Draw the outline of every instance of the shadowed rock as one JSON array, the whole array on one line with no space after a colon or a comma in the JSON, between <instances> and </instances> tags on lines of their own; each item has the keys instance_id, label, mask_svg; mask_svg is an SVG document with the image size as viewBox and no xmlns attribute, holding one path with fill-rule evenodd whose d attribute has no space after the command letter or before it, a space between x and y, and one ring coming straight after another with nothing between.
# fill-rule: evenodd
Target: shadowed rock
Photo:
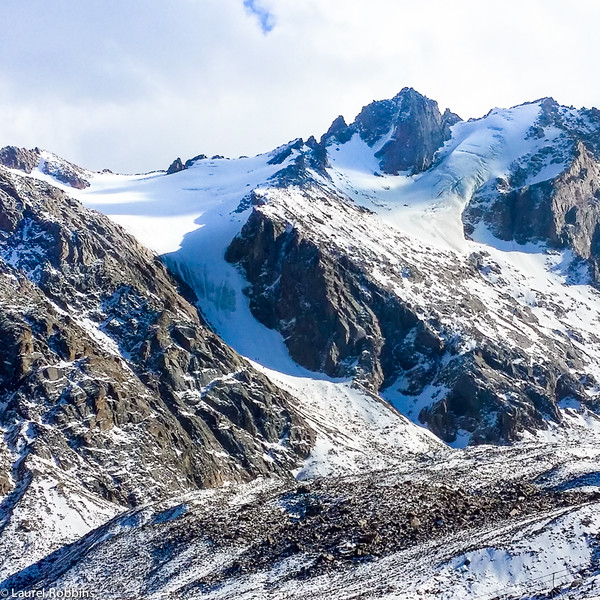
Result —
<instances>
[{"instance_id":1,"label":"shadowed rock","mask_svg":"<svg viewBox=\"0 0 600 600\"><path fill-rule=\"evenodd\" d=\"M347 126L342 116L336 118L322 139L322 143L333 141L344 144L356 133L370 146L382 145L375 155L379 160L382 172L392 174L406 171L417 173L425 170L431 166L435 153L450 136L450 127L460 121L460 117L447 110L441 115L436 102L420 94L411 88L405 88L392 99L373 102L363 108L352 125Z\"/></svg>"},{"instance_id":2,"label":"shadowed rock","mask_svg":"<svg viewBox=\"0 0 600 600\"><path fill-rule=\"evenodd\" d=\"M195 300L190 290L170 277L158 259L106 217L86 209L53 186L0 171L0 405L4 405L0 422L6 433L0 452L10 450L20 469L12 472L16 487L39 456L54 463L104 498L129 505L191 489L276 473L286 476L310 450L314 435L294 411L290 397L244 361L208 329L191 302ZM1 471L0 486L7 487L6 471Z\"/></svg>"}]
</instances>

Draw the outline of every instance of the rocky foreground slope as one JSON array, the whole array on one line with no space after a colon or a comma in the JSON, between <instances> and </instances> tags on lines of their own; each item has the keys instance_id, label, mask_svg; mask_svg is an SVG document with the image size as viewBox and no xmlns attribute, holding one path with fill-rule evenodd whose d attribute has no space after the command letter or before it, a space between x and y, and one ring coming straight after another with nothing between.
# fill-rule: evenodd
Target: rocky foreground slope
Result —
<instances>
[{"instance_id":1,"label":"rocky foreground slope","mask_svg":"<svg viewBox=\"0 0 600 600\"><path fill-rule=\"evenodd\" d=\"M587 448L584 441L576 453L559 447L471 450L459 456L410 459L390 470L301 482L274 480L193 493L127 512L3 582L10 589L89 589L110 598L199 598L247 600L258 598L362 598L411 599L522 598L550 598L559 593L572 598L593 598L600 579L598 572L599 491L584 490L573 473ZM588 485L597 482L597 475L584 478Z\"/></svg>"},{"instance_id":2,"label":"rocky foreground slope","mask_svg":"<svg viewBox=\"0 0 600 600\"><path fill-rule=\"evenodd\" d=\"M409 88L392 99L368 104L350 125L339 117L321 139L295 140L265 155L234 160L200 155L158 173L130 176L87 172L43 151L6 148L0 151L0 272L2 355L0 393L3 439L0 467L2 574L5 588L89 587L109 597L156 598L368 597L379 598L546 597L559 591L575 598L593 597L598 580L598 490L600 360L598 272L600 224L600 117L597 110L565 108L548 98L466 121ZM41 531L43 541L33 552L31 544Z\"/></svg>"}]
</instances>

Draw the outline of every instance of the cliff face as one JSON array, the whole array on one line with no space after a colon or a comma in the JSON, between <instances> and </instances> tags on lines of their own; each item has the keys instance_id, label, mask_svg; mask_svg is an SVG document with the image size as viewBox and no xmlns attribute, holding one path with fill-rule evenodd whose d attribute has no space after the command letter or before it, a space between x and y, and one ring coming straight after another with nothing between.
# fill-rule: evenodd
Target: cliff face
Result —
<instances>
[{"instance_id":1,"label":"cliff face","mask_svg":"<svg viewBox=\"0 0 600 600\"><path fill-rule=\"evenodd\" d=\"M450 128L461 119L447 109L442 115L436 102L420 94L411 88L405 88L392 99L374 102L364 107L350 126L346 125L342 117L337 118L323 138L322 142L336 141L345 144L355 132L371 147L379 146L374 156L379 160L381 171L387 174L395 174L406 171L413 173L419 173L430 167L436 152L450 136Z\"/></svg>"},{"instance_id":2,"label":"cliff face","mask_svg":"<svg viewBox=\"0 0 600 600\"><path fill-rule=\"evenodd\" d=\"M251 286L249 290L250 307L255 317L268 327L278 329L284 336L292 358L312 371L322 371L333 377L353 376L373 390L379 389L400 358L402 342L418 321L415 313L398 302L397 298L373 284L360 267L346 255L336 253L337 249L319 245L301 227L297 228L270 218L259 210L254 210L240 236L233 240L226 253L227 260L240 264Z\"/></svg>"},{"instance_id":3,"label":"cliff face","mask_svg":"<svg viewBox=\"0 0 600 600\"><path fill-rule=\"evenodd\" d=\"M33 477L31 465L50 461L87 489L110 501L131 505L190 489L217 485L225 481L244 481L263 474L287 474L310 451L313 433L295 413L289 397L251 367L206 327L193 304L190 290L170 277L156 257L103 215L88 210L54 187L2 171L0 177L0 401L4 407L0 417L5 433L0 462L0 486L12 503L20 501Z\"/></svg>"},{"instance_id":4,"label":"cliff face","mask_svg":"<svg viewBox=\"0 0 600 600\"><path fill-rule=\"evenodd\" d=\"M524 430L545 429L547 420L560 421L559 404L566 398L593 406L586 392L595 386L595 379L586 373L587 357L572 339L550 335L530 310L496 284L504 268L488 254L475 252L462 259L451 253L413 246L411 240L398 235L371 213L334 194L326 187L303 187L292 191L275 190L255 206L249 220L227 250L226 259L239 265L250 285L247 290L251 310L258 320L281 333L293 359L307 368L336 377L349 377L374 391L378 391L447 442L455 442L460 435L475 443L512 441ZM551 299L547 304L551 312L559 309L560 301ZM361 244L347 244L347 239L361 239ZM535 345L526 336L537 339Z\"/></svg>"},{"instance_id":5,"label":"cliff face","mask_svg":"<svg viewBox=\"0 0 600 600\"><path fill-rule=\"evenodd\" d=\"M90 186L89 179L91 174L84 169L53 154L36 148L30 150L13 146L8 146L0 149L0 164L8 168L22 171L30 175L36 168L42 173L50 176L58 182L77 189L84 189Z\"/></svg>"},{"instance_id":6,"label":"cliff face","mask_svg":"<svg viewBox=\"0 0 600 600\"><path fill-rule=\"evenodd\" d=\"M489 192L476 197L465 213L464 218L467 223L467 231L472 231L477 222L483 221L500 240L516 240L519 244L541 241L554 248L570 248L577 257L590 262L592 279L598 284L598 278L600 206L600 164L582 142L575 143L574 154L565 170L555 178L530 185L510 185L510 181L500 181L493 195Z\"/></svg>"},{"instance_id":7,"label":"cliff face","mask_svg":"<svg viewBox=\"0 0 600 600\"><path fill-rule=\"evenodd\" d=\"M518 244L541 243L555 250L570 250L588 270L590 281L598 286L600 281L598 272L600 224L600 119L596 109L577 111L560 107L552 98L539 101L540 113L527 132L526 140L534 140L538 150L521 156L511 164L506 174L486 183L477 190L463 213L466 233L470 236L480 223L488 228L499 240L515 240Z\"/></svg>"}]
</instances>

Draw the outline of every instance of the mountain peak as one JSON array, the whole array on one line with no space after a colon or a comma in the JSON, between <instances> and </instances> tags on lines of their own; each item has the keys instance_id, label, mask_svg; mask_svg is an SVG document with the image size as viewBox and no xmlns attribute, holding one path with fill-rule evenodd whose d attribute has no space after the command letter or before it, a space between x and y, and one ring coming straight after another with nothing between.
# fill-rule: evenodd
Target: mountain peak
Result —
<instances>
[{"instance_id":1,"label":"mountain peak","mask_svg":"<svg viewBox=\"0 0 600 600\"><path fill-rule=\"evenodd\" d=\"M600 111L564 107L548 97L466 122L408 86L391 98L366 105L351 125L338 116L321 140L296 138L267 153L244 159L177 158L168 171L188 170L168 178L163 170L141 176L94 174L89 190L56 189L47 183L66 163L49 152L8 147L0 155L0 211L0 577L4 590L66 589L79 581L112 597L201 596L220 589L255 600L266 596L327 594L338 600L348 588L374 587L373 598L399 589L410 596L521 597L564 566L570 595L584 599L598 577L597 540L600 527L597 456L600 451L600 338ZM210 485L224 487L209 493L195 491ZM146 251L118 222L155 253ZM411 569L413 556L427 556ZM83 208L75 199L111 217ZM521 583L507 591L511 576Z\"/></svg>"},{"instance_id":2,"label":"mountain peak","mask_svg":"<svg viewBox=\"0 0 600 600\"><path fill-rule=\"evenodd\" d=\"M89 187L88 172L84 169L67 161L52 153L42 150L37 147L33 149L27 149L14 146L7 146L0 149L0 165L30 174L36 169L40 172L51 177L61 183L77 189L83 189Z\"/></svg>"},{"instance_id":3,"label":"mountain peak","mask_svg":"<svg viewBox=\"0 0 600 600\"><path fill-rule=\"evenodd\" d=\"M415 173L425 170L432 164L434 154L450 136L450 127L462 119L448 109L442 114L436 101L430 99L410 87L405 87L391 99L374 101L363 107L353 123L349 127L342 116L336 118L322 139L324 143L347 143L356 132L363 141L376 150L375 155L379 160L382 173L397 174L404 171Z\"/></svg>"},{"instance_id":4,"label":"mountain peak","mask_svg":"<svg viewBox=\"0 0 600 600\"><path fill-rule=\"evenodd\" d=\"M328 130L321 138L321 143L326 144L331 140L341 143L347 142L353 135L354 131L350 129L342 115L339 115L332 123Z\"/></svg>"},{"instance_id":5,"label":"mountain peak","mask_svg":"<svg viewBox=\"0 0 600 600\"><path fill-rule=\"evenodd\" d=\"M20 148L15 146L6 146L0 149L0 164L12 169L15 169L23 171L28 174L38 166L40 158L40 152L39 148L31 149Z\"/></svg>"},{"instance_id":6,"label":"mountain peak","mask_svg":"<svg viewBox=\"0 0 600 600\"><path fill-rule=\"evenodd\" d=\"M406 98L429 100L436 103L438 102L431 100L413 88L411 87L403 87L393 98L393 100L402 100Z\"/></svg>"}]
</instances>

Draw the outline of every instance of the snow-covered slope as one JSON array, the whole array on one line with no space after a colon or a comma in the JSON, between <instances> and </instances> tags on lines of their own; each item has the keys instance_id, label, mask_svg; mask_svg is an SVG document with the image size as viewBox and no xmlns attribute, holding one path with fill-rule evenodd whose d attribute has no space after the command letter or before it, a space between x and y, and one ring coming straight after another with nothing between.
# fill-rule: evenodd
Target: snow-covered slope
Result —
<instances>
[{"instance_id":1,"label":"snow-covered slope","mask_svg":"<svg viewBox=\"0 0 600 600\"><path fill-rule=\"evenodd\" d=\"M540 101L505 110L495 109L482 119L456 123L452 129L452 136L436 154L434 167L417 175L394 176L381 174L375 154L378 147L371 147L356 133L348 143L328 145L328 156L332 167L330 172L335 184L358 203L376 212L386 221L401 231L437 247L463 252L468 251L463 229L462 213L476 191L490 180L508 176L515 161L536 153L541 148L553 143L560 133L555 127L545 139L527 138L528 132L540 115ZM544 167L536 177L538 181L555 177L566 167L563 161Z\"/></svg>"},{"instance_id":2,"label":"snow-covered slope","mask_svg":"<svg viewBox=\"0 0 600 600\"><path fill-rule=\"evenodd\" d=\"M266 481L194 493L125 513L5 583L16 588L92 589L106 597L247 599L269 598L356 598L368 592L368 598L394 599L513 598L550 598L560 592L572 598L594 598L599 575L598 552L599 511L597 491L559 493L554 490L572 484L582 456L597 460L599 441L588 436L580 448L531 444L510 448L475 448L445 457L416 457L393 468L360 477L330 478L299 483ZM556 463L564 470L554 478Z\"/></svg>"},{"instance_id":3,"label":"snow-covered slope","mask_svg":"<svg viewBox=\"0 0 600 600\"><path fill-rule=\"evenodd\" d=\"M433 157L433 166L421 173L382 174L378 157L392 134L375 139L360 128L347 139L328 136L319 146L297 140L266 155L245 159L200 159L175 174L154 173L140 176L94 175L89 188L77 194L84 203L111 216L161 256L167 265L195 290L202 311L216 331L243 356L283 374L322 378L301 370L288 355L307 365L293 345L298 334L297 315L269 325L245 294L248 282L238 268L224 259L229 246L255 213L337 256L344 256L377 286L405 306L416 307L415 316L432 327L444 347L439 357L415 357L410 368L383 369L384 396L413 420L432 423L422 411L434 411L455 385L457 360L500 345L506 357L494 352L496 362L522 363L528 372L536 365L557 364L574 355L563 370L573 381L560 396L581 403L582 395L594 402L600 352L595 334L599 306L597 289L587 284L586 267L569 247L552 249L544 238L524 245L497 239L482 218L472 226L470 236L465 236L464 212L473 200L488 196L500 185L508 186L520 168L522 188L554 180L567 169L575 153L574 131L590 137L594 124L587 115L542 100L509 109L495 109L482 119L455 123L450 136ZM504 380L498 402L471 418L492 420L502 412L502 395L530 403L532 398ZM433 426L434 431L459 444L472 439L475 427L459 419L449 424ZM281 284L281 273L275 271L264 286L251 292L267 296ZM529 416L518 427L544 427L538 416ZM337 367L326 372L352 376L356 369ZM361 367L357 354L338 359ZM264 264L255 266L264 272L273 267ZM256 316L270 327L257 323Z\"/></svg>"},{"instance_id":4,"label":"snow-covered slope","mask_svg":"<svg viewBox=\"0 0 600 600\"><path fill-rule=\"evenodd\" d=\"M280 334L259 323L252 315L243 290L247 285L239 271L224 259L226 248L248 218L250 207L239 211L245 194L258 194L270 184L269 179L286 164L269 165L270 155L235 161L224 159L202 160L189 169L166 177L163 172L139 176L95 175L91 188L78 196L88 207L105 212L163 258L166 264L192 287L198 297L201 309L211 325L227 343L262 369L272 380L297 398L299 409L313 425L318 435L318 442L300 475L338 473L389 466L407 454L441 449L440 443L426 431L416 427L370 392L354 387L345 379L335 380L302 368L291 359Z\"/></svg>"},{"instance_id":5,"label":"snow-covered slope","mask_svg":"<svg viewBox=\"0 0 600 600\"><path fill-rule=\"evenodd\" d=\"M0 168L0 547L0 575L7 575L71 541L127 507L198 488L255 478L262 472L288 477L293 469L301 467L313 444L313 432L292 409L293 398L270 382L210 331L186 296L190 292L173 279L152 253L103 215L86 209L54 186Z\"/></svg>"},{"instance_id":6,"label":"snow-covered slope","mask_svg":"<svg viewBox=\"0 0 600 600\"><path fill-rule=\"evenodd\" d=\"M367 106L350 126L337 119L322 140L295 140L267 154L235 160L199 157L166 172L130 176L84 172L89 188L74 190L66 183L54 183L129 231L195 292L198 308L212 329L287 397L295 414L315 432L313 450L293 473L301 482L269 481L182 496L121 515L109 523L111 505L94 508L99 518L80 527L99 527L45 562L22 571L10 583L68 587L85 580L117 598L122 571L139 597L260 598L266 589L274 597L357 597L366 588L375 598L459 598L540 593L568 584L580 598L590 597L597 575L599 416L600 387L599 286L600 117L598 111L561 107L548 98L509 109L495 109L481 119L464 122L412 90L403 90L396 98ZM49 181L47 162L40 161L30 169L30 177ZM76 531L64 526L54 540L72 541ZM264 462L271 456L268 444L260 446ZM134 565L130 559L133 546L141 551ZM256 532L245 521L261 524ZM178 399L192 402L183 390Z\"/></svg>"}]
</instances>

